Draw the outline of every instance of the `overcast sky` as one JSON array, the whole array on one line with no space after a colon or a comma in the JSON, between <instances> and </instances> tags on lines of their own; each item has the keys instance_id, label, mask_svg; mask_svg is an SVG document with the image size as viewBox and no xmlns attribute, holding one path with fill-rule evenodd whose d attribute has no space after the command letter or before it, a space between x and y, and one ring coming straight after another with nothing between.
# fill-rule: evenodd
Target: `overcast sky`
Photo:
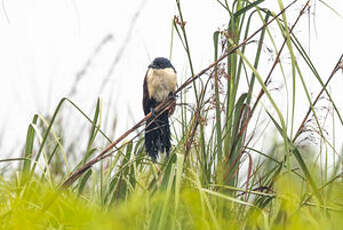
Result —
<instances>
[{"instance_id":1,"label":"overcast sky","mask_svg":"<svg viewBox=\"0 0 343 230\"><path fill-rule=\"evenodd\" d=\"M69 95L77 74L82 70L86 70L71 98L75 102L88 113L92 113L97 97L103 97L105 110L121 111L119 132L142 117L141 100L143 78L148 64L155 56L169 56L172 18L177 13L175 1L171 0L116 1L100 0L15 0L7 1L3 0L0 10L0 27L1 31L0 42L0 96L1 110L0 117L1 141L0 152L19 156L19 152L9 153L24 143L27 127L35 113L51 114L62 97ZM310 46L311 55L321 74L326 78L343 50L343 20L318 1L313 1L311 19L306 15L296 32L302 33L305 44ZM183 0L182 4L196 72L210 64L213 54L212 35L215 30L227 24L228 19L226 13L215 0ZM179 84L188 72L186 57L176 35L175 38L172 61L179 74ZM343 12L343 1L326 1L338 12ZM293 8L291 14L296 15L304 1L299 0L299 4ZM272 5L277 13L276 0L266 0L265 4ZM343 94L336 94L337 100L342 101ZM100 91L101 84L105 84L105 88ZM115 98L115 102L110 102L108 98ZM111 69L112 63L116 63L115 68ZM103 40L103 45L95 51ZM309 21L312 29L308 31ZM127 116L129 110L133 117ZM310 31L311 41L307 36ZM285 5L291 1L284 1ZM90 59L90 65L86 64Z\"/></svg>"}]
</instances>

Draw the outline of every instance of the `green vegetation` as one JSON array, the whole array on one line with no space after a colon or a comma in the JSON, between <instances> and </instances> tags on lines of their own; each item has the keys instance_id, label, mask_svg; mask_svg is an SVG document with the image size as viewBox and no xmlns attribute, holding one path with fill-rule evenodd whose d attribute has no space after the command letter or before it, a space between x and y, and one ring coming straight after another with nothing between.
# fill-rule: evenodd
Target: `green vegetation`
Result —
<instances>
[{"instance_id":1,"label":"green vegetation","mask_svg":"<svg viewBox=\"0 0 343 230\"><path fill-rule=\"evenodd\" d=\"M173 148L169 158L154 164L144 152L142 126L146 118L114 141L102 130L103 118L101 100L97 101L94 114L90 117L68 98L63 98L52 116L47 118L36 114L28 128L23 158L0 160L1 169L10 161L20 161L18 170L14 170L11 177L0 177L0 229L245 229L250 230L303 229L340 229L343 224L343 193L341 151L335 146L334 127L343 125L341 115L327 88L342 63L342 57L332 67L332 73L328 78L320 76L309 55L293 31L313 1L301 1L300 7L295 8L296 1L284 6L282 1L278 0L279 12L274 12L265 7L264 0L251 1L241 0L216 2L227 12L229 21L227 27L214 32L212 44L214 44L213 64L201 71L195 70L192 63L191 41L187 37L186 12L182 12L182 2L176 0L178 15L173 19L172 45L175 34L182 43L189 61L189 68L192 75L178 90L178 112L173 119ZM81 114L89 127L87 144L81 153L65 145L60 114L65 106L71 106L75 113ZM303 71L322 88L312 97ZM329 134L322 118L323 113L333 121L333 135ZM275 90L270 83L280 75L284 88ZM308 112L298 111L297 100L307 100ZM311 149L306 139L315 133L319 143ZM330 111L316 107L324 98L329 103ZM82 140L75 139L70 146L78 146ZM288 18L288 13L296 11L296 17ZM169 106L170 102L166 100L161 109ZM193 87L193 91L185 92L185 87ZM300 97L296 90L304 91L304 96ZM279 99L280 94L287 102L281 103ZM289 57L286 61L282 59L282 55Z\"/></svg>"}]
</instances>

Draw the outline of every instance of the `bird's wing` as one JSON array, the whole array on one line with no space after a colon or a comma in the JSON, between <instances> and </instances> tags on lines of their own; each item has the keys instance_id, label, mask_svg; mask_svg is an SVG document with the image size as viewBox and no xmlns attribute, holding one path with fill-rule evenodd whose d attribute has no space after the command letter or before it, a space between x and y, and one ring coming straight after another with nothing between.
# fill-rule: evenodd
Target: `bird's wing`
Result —
<instances>
[{"instance_id":1,"label":"bird's wing","mask_svg":"<svg viewBox=\"0 0 343 230\"><path fill-rule=\"evenodd\" d=\"M147 75L148 71L147 71L144 79L143 90L143 101L142 101L144 113L146 115L150 112L149 99L150 101L149 95L147 83Z\"/></svg>"}]
</instances>

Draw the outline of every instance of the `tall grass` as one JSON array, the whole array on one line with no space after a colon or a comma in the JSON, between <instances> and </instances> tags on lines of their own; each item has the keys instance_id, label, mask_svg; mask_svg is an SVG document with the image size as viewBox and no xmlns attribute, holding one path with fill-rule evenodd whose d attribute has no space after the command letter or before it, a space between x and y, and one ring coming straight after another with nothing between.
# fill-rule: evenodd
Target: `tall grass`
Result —
<instances>
[{"instance_id":1,"label":"tall grass","mask_svg":"<svg viewBox=\"0 0 343 230\"><path fill-rule=\"evenodd\" d=\"M219 229L339 229L343 218L340 150L336 149L320 117L324 111L315 106L325 97L333 109L330 118L339 126L343 124L340 112L327 88L331 80L336 76L342 62L342 55L332 67L332 73L328 78L320 76L310 57L294 31L313 1L294 1L285 6L282 1L278 0L279 12L273 12L263 0L251 1L216 1L227 12L228 22L227 27L213 32L213 40L209 41L214 47L213 62L201 71L194 70L186 22L187 12L183 12L182 1L176 0L177 14L174 19L172 29L180 40L188 57L191 76L177 89L179 113L173 119L173 134L174 144L169 158L161 158L158 163L153 163L145 153L141 126L151 115L149 114L129 130L113 140L103 131L102 103L98 99L93 115L88 115L69 98L62 98L53 115L47 118L36 114L28 128L24 152L21 158L0 160L1 165L14 160L21 162L20 168L14 172L10 178L1 178L0 195L0 228L5 229ZM60 115L65 106L71 106L75 112L81 114L85 123L89 126L87 144L82 153L71 155L64 145L63 128ZM296 102L300 99L296 91L300 87L304 91L308 112L304 114L297 110ZM303 147L304 140L312 133L318 134L321 145L313 149ZM310 85L304 78L305 71L322 86L313 99L310 93ZM285 87L276 90L270 85L279 77ZM170 106L170 101L166 101L156 110L161 111ZM328 154L336 155L339 160L328 163ZM277 100L279 95L287 100L284 104ZM297 13L296 17L288 18L291 10ZM282 60L282 55L288 55L290 62ZM191 86L195 91L185 93L185 89ZM269 62L271 52L275 57ZM266 139L272 132L273 138ZM80 140L72 143L78 146ZM326 159L324 164L318 159Z\"/></svg>"}]
</instances>

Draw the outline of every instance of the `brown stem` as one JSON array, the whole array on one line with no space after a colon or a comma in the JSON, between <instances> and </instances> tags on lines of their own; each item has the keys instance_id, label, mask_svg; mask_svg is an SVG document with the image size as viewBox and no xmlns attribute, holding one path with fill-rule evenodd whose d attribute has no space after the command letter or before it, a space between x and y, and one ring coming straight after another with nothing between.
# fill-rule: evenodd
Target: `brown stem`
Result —
<instances>
[{"instance_id":1,"label":"brown stem","mask_svg":"<svg viewBox=\"0 0 343 230\"><path fill-rule=\"evenodd\" d=\"M333 70L330 75L328 79L317 96L313 103L310 107L297 131L297 132L294 138L293 137L293 142L295 141L298 136L299 136L302 131L304 127L305 123L307 120L309 116L312 111L312 109L316 104L319 100L323 92L326 91L327 86L332 79L335 73L340 69L340 65L343 59L343 54L342 54L339 59Z\"/></svg>"}]
</instances>

